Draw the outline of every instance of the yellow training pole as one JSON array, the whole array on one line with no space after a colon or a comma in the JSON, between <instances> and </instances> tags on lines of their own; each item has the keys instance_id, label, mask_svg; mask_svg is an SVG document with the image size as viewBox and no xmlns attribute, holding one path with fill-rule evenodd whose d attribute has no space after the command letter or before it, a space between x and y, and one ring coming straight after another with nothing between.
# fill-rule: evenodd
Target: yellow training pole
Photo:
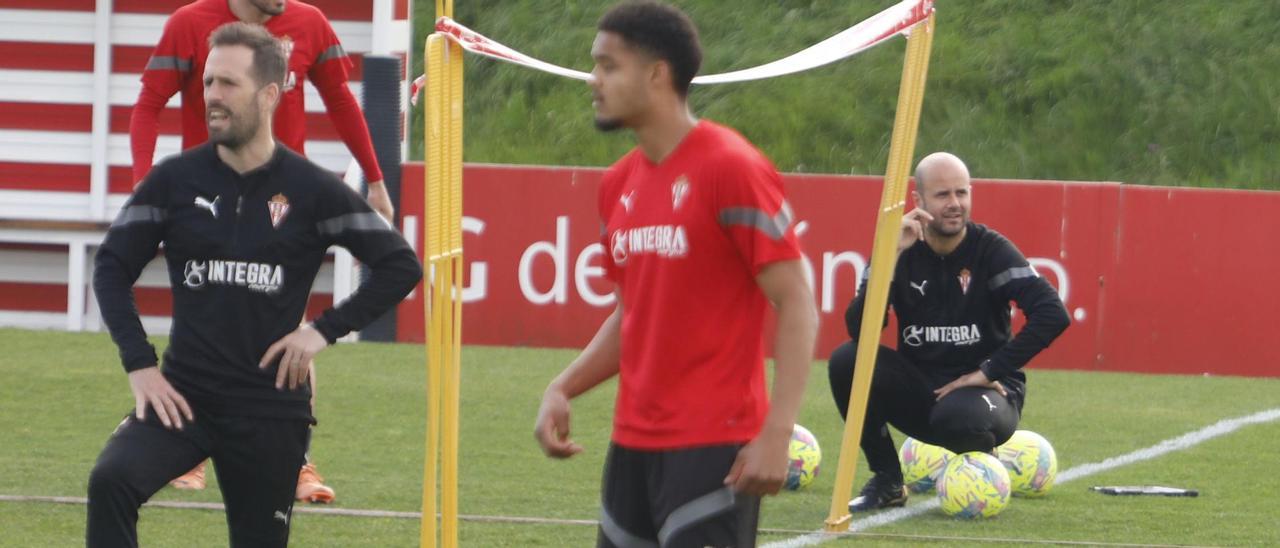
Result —
<instances>
[{"instance_id":1,"label":"yellow training pole","mask_svg":"<svg viewBox=\"0 0 1280 548\"><path fill-rule=\"evenodd\" d=\"M444 181L444 157L442 145L444 136L443 63L445 38L437 35L428 36L424 52L424 58L427 75L424 120L424 154L426 178L424 197L424 254L427 264L426 270L427 280L424 298L425 308L428 379L427 402L427 435L424 460L421 533L420 546L435 548L437 540L437 485L438 481L437 460L439 454L442 394L442 343L440 334L441 300L442 291L437 266L443 250L442 242L443 212L439 198Z\"/></svg>"},{"instance_id":2,"label":"yellow training pole","mask_svg":"<svg viewBox=\"0 0 1280 548\"><path fill-rule=\"evenodd\" d=\"M441 262L441 268L447 272L448 283L443 285L448 294L449 307L443 312L448 328L444 335L448 339L444 385L442 479L442 545L447 548L458 546L458 477L461 336L463 262L461 225L462 219L462 193L463 71L463 49L455 44L447 41L445 66L447 149L444 165L448 199L441 204L447 213L445 229L447 248L446 260Z\"/></svg>"},{"instance_id":3,"label":"yellow training pole","mask_svg":"<svg viewBox=\"0 0 1280 548\"><path fill-rule=\"evenodd\" d=\"M456 531L450 528L450 505L451 485L456 484L456 462L450 459L451 448L456 451L456 429L451 428L450 420L457 415L452 413L451 398L453 387L451 380L453 376L452 293L454 286L449 222L451 218L450 206L452 187L450 164L451 150L449 107L450 94L449 71L446 59L443 71L441 117L444 128L441 136L442 162L439 167L442 183L434 199L440 212L438 228L440 237L438 255L434 264L437 288L437 332L441 369L440 373L441 381L439 394L441 409L440 427L441 433L440 474L441 533L440 546L448 548L456 545ZM445 47L444 56L447 60L449 45L447 40L442 40ZM453 544L449 542L448 536L451 531L455 535ZM452 509L456 520L456 502Z\"/></svg>"},{"instance_id":4,"label":"yellow training pole","mask_svg":"<svg viewBox=\"0 0 1280 548\"><path fill-rule=\"evenodd\" d=\"M908 175L917 134L935 19L932 13L925 22L916 26L909 35L889 158L878 216L863 314L851 393L829 514L824 526L828 532L842 532L847 530L852 519L846 506L852 495L856 463L859 453L859 440L865 418L866 406L887 302L889 285L896 258L896 249L905 202Z\"/></svg>"}]
</instances>

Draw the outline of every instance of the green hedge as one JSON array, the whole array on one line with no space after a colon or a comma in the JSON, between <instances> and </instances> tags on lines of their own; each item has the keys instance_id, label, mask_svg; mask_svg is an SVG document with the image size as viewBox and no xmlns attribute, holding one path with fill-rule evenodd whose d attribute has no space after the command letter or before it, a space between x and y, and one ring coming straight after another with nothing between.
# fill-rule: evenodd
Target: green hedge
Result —
<instances>
[{"instance_id":1,"label":"green hedge","mask_svg":"<svg viewBox=\"0 0 1280 548\"><path fill-rule=\"evenodd\" d=\"M1280 189L1280 2L1271 0L937 0L938 20L916 156L945 149L964 157L979 177L1120 181L1140 184ZM690 96L696 114L736 127L765 151L783 171L870 174L885 170L905 40L898 39L848 60L794 76L756 82L699 87ZM632 146L630 134L601 135L592 128L589 92L581 83L478 57L469 57L466 72L466 162L606 166ZM895 3L891 1L678 0L699 24L705 51L704 74L759 65L811 45ZM574 68L590 71L589 49L596 19L612 2L581 0L538 1L456 0L458 21L529 55ZM434 16L432 4L420 2L415 43L420 44ZM421 157L421 112L415 112L414 158Z\"/></svg>"}]
</instances>

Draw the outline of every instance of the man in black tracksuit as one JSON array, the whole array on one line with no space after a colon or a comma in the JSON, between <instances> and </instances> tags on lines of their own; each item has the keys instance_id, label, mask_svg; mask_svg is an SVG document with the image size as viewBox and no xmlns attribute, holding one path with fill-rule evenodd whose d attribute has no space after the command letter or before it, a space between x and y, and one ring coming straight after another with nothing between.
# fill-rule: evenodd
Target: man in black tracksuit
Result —
<instances>
[{"instance_id":1,"label":"man in black tracksuit","mask_svg":"<svg viewBox=\"0 0 1280 548\"><path fill-rule=\"evenodd\" d=\"M990 451L1014 434L1026 396L1025 376L1020 369L1064 331L1070 320L1056 290L1039 276L1015 246L996 231L970 221L971 191L968 170L960 159L948 153L935 153L923 159L917 167L914 197L918 207L905 215L888 299L898 319L898 350L879 346L860 446L874 475L857 497L849 503L852 512L904 505L907 495L897 454L886 424L890 424L913 438L957 452ZM835 349L829 361L829 376L835 401L842 416L847 414L864 303L865 280L845 314L851 341ZM1011 337L1009 302L1013 301L1022 310L1028 321L1015 337Z\"/></svg>"},{"instance_id":2,"label":"man in black tracksuit","mask_svg":"<svg viewBox=\"0 0 1280 548\"><path fill-rule=\"evenodd\" d=\"M114 221L95 259L94 285L102 313L128 374L136 405L108 440L89 479L87 542L88 546L137 546L138 507L173 478L211 456L220 481L233 546L286 546L294 492L311 422L306 366L315 353L395 306L421 279L421 265L402 237L335 176L272 140L271 119L284 77L284 51L278 41L260 27L235 22L214 32L204 78L210 141L163 162L150 172ZM173 322L162 373L140 322L130 288L163 242L173 299ZM313 281L331 244L344 246L373 272L349 299L300 328Z\"/></svg>"}]
</instances>

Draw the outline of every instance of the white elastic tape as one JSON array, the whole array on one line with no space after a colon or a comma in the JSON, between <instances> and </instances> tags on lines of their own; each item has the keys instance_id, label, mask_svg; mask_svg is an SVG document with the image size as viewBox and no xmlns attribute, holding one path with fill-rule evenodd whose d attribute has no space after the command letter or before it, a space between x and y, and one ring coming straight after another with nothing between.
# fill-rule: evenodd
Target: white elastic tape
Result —
<instances>
[{"instance_id":1,"label":"white elastic tape","mask_svg":"<svg viewBox=\"0 0 1280 548\"><path fill-rule=\"evenodd\" d=\"M715 84L764 79L810 70L854 55L882 43L899 34L904 34L917 24L927 19L934 12L933 0L904 0L899 3L825 40L787 57L760 66L719 74L700 76L693 79L693 84ZM488 38L447 17L441 17L436 24L436 31L450 37L469 52L574 79L586 80L590 77L588 73L563 67L531 57Z\"/></svg>"}]
</instances>

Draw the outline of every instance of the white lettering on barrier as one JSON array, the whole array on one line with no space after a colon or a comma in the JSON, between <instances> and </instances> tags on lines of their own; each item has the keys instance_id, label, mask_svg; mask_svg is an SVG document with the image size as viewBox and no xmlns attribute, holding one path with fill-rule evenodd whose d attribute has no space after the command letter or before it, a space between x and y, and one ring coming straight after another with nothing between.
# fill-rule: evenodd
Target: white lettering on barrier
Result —
<instances>
[{"instance_id":1,"label":"white lettering on barrier","mask_svg":"<svg viewBox=\"0 0 1280 548\"><path fill-rule=\"evenodd\" d=\"M823 313L833 312L835 305L834 300L836 292L835 282L837 278L836 271L843 263L853 267L853 285L855 294L867 265L867 261L861 254L853 251L831 252L823 252L821 307Z\"/></svg>"},{"instance_id":2,"label":"white lettering on barrier","mask_svg":"<svg viewBox=\"0 0 1280 548\"><path fill-rule=\"evenodd\" d=\"M565 284L569 221L568 216L557 216L556 221L555 242L539 241L529 246L521 256L518 267L518 278L521 291L525 298L534 304L543 305L551 303L562 304L566 302ZM541 254L549 255L553 263L555 274L551 288L546 291L539 291L534 285L532 278L532 270L535 258Z\"/></svg>"},{"instance_id":3,"label":"white lettering on barrier","mask_svg":"<svg viewBox=\"0 0 1280 548\"><path fill-rule=\"evenodd\" d=\"M567 302L568 256L570 221L569 216L557 216L556 221L556 233L554 242L546 241L533 242L522 254L518 266L518 279L521 292L528 301L536 305L563 304ZM589 245L580 252L574 263L574 284L579 297L589 305L598 307L611 306L616 298L613 293L599 294L590 286L590 280L604 276L604 267L592 264L593 260L604 253L604 247L598 242ZM544 290L537 289L533 281L533 272L535 261L539 255L549 255L554 269L554 277L550 289Z\"/></svg>"},{"instance_id":4,"label":"white lettering on barrier","mask_svg":"<svg viewBox=\"0 0 1280 548\"><path fill-rule=\"evenodd\" d=\"M462 298L463 303L482 301L487 297L487 284L488 264L484 261L470 261L469 284L463 287ZM416 254L419 250L418 243L419 237L418 222L420 217L412 215L405 215L402 221L403 235L410 247ZM464 216L462 220L462 229L464 233L470 233L478 236L483 235L486 225L484 221L472 217ZM427 272L425 274L427 283L431 283L434 279L434 268L425 264ZM416 295L416 289L403 299L407 301L414 299Z\"/></svg>"},{"instance_id":5,"label":"white lettering on barrier","mask_svg":"<svg viewBox=\"0 0 1280 548\"><path fill-rule=\"evenodd\" d=\"M604 249L603 245L599 243L594 243L586 247L575 262L575 286L582 299L587 303L593 306L603 307L612 305L616 298L613 292L602 294L596 293L591 286L589 279L604 277L604 267L591 264L594 258L603 255Z\"/></svg>"},{"instance_id":6,"label":"white lettering on barrier","mask_svg":"<svg viewBox=\"0 0 1280 548\"><path fill-rule=\"evenodd\" d=\"M470 283L462 289L462 303L481 301L487 296L487 282L488 264L483 261L472 261L470 269ZM485 229L485 222L475 218L463 216L462 221L462 232L482 236Z\"/></svg>"},{"instance_id":7,"label":"white lettering on barrier","mask_svg":"<svg viewBox=\"0 0 1280 548\"><path fill-rule=\"evenodd\" d=\"M613 306L616 296L611 292L599 293L592 285L593 280L604 277L604 269L598 261L605 251L600 243L594 241L577 254L569 273L570 217L562 215L557 216L554 241L537 241L525 248L518 265L518 279L521 292L525 299L535 305L564 304L568 301L568 281L571 275L578 298L592 307ZM846 285L838 283L843 266L852 267L852 285L854 293L868 265L865 255L852 250L822 251L821 270L815 270L812 259L806 254L803 258L807 279L811 288L821 287L817 295L822 313L835 313L837 306L836 297ZM1033 268L1052 273L1051 285L1055 287L1064 303L1068 302L1070 287L1069 273L1062 263L1054 259L1029 256L1028 261ZM468 261L470 265L470 282L463 290L463 302L482 302L488 295L488 264L483 261ZM544 290L534 286L533 275L542 254L551 260L554 276L551 286ZM486 222L473 217L463 217L463 232L478 236L485 234ZM650 231L643 238L653 240L653 246L666 235ZM797 236L803 235L809 227L808 221L800 221L796 227ZM1085 318L1084 308L1077 308L1072 312L1077 321ZM406 217L406 226L416 226L417 218ZM415 235L406 234L412 246L417 243Z\"/></svg>"}]
</instances>

